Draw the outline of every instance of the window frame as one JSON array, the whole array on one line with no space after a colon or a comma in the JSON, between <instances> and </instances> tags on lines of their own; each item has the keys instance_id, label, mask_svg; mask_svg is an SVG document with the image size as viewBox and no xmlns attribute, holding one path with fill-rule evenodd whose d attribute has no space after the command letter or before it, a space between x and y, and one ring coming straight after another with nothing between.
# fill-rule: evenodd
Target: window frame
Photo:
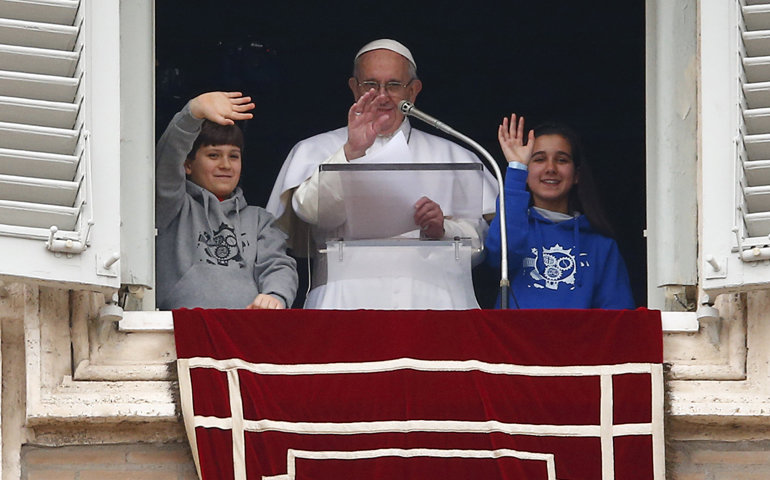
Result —
<instances>
[{"instance_id":1,"label":"window frame","mask_svg":"<svg viewBox=\"0 0 770 480\"><path fill-rule=\"evenodd\" d=\"M696 92L697 84L696 0L684 0L676 2L665 0L646 0L646 34L647 174L646 185L647 199L648 287L648 307L663 310L678 309L671 293L696 286L698 281L697 270L697 143L695 134L698 108Z\"/></svg>"}]
</instances>

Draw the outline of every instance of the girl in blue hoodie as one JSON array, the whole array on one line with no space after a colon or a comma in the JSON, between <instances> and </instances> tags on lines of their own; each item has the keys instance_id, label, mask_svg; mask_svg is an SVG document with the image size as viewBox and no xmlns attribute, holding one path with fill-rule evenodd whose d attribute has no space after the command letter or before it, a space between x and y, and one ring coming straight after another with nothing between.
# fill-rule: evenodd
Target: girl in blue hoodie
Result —
<instances>
[{"instance_id":1,"label":"girl in blue hoodie","mask_svg":"<svg viewBox=\"0 0 770 480\"><path fill-rule=\"evenodd\" d=\"M593 178L582 154L577 135L567 126L554 123L544 124L530 131L525 142L523 117L517 121L515 113L509 121L505 118L498 132L499 142L508 163L504 192L508 232L508 257L511 285L509 301L510 308L582 308L627 309L635 308L625 265L604 216L593 187ZM487 260L491 265L499 267L501 260L501 244L498 215L492 222L486 242Z\"/></svg>"}]
</instances>

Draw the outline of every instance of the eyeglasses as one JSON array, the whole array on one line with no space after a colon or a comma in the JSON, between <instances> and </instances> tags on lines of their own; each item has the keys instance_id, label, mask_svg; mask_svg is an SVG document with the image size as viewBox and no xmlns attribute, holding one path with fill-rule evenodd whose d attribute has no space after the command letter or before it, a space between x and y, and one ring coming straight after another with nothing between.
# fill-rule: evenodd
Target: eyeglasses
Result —
<instances>
[{"instance_id":1,"label":"eyeglasses","mask_svg":"<svg viewBox=\"0 0 770 480\"><path fill-rule=\"evenodd\" d=\"M379 93L380 88L384 88L388 95L398 95L402 94L407 87L412 83L414 79L411 79L408 83L404 84L400 82L392 81L394 82L388 82L384 84L380 84L374 81L369 81L359 82L358 86L362 88L366 91L373 89Z\"/></svg>"}]
</instances>

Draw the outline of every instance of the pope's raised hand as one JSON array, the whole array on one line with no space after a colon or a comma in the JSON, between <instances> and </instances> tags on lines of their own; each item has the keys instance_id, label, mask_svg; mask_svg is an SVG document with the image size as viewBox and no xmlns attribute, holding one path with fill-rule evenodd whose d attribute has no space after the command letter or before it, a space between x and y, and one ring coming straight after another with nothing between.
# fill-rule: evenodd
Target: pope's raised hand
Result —
<instances>
[{"instance_id":1,"label":"pope's raised hand","mask_svg":"<svg viewBox=\"0 0 770 480\"><path fill-rule=\"evenodd\" d=\"M507 118L503 118L503 123L499 126L498 133L498 140L507 162L517 162L528 165L533 153L534 145L534 131L530 130L528 136L526 146L524 143L524 118L520 117L517 125L516 115L512 113L510 123Z\"/></svg>"},{"instance_id":2,"label":"pope's raised hand","mask_svg":"<svg viewBox=\"0 0 770 480\"><path fill-rule=\"evenodd\" d=\"M213 122L223 125L232 125L237 120L244 120L251 119L253 116L249 111L255 108L255 104L251 102L251 98L242 96L241 92L210 92L199 95L190 102L190 111L193 116L200 119L207 119Z\"/></svg>"},{"instance_id":3,"label":"pope's raised hand","mask_svg":"<svg viewBox=\"0 0 770 480\"><path fill-rule=\"evenodd\" d=\"M377 136L382 130L383 126L387 123L391 116L396 114L392 110L380 111L379 107L389 101L386 94L379 95L373 88L352 105L348 113L348 139L344 147L346 159L350 160L364 156L366 151L374 142Z\"/></svg>"}]
</instances>

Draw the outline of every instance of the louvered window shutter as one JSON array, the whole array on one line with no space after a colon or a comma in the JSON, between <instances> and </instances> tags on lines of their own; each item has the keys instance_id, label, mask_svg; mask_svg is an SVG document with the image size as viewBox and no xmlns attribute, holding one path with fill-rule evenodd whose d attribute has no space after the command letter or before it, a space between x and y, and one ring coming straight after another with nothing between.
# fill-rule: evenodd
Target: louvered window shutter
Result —
<instances>
[{"instance_id":1,"label":"louvered window shutter","mask_svg":"<svg viewBox=\"0 0 770 480\"><path fill-rule=\"evenodd\" d=\"M120 221L120 120L119 18L118 2L109 0L0 0L0 279L7 281L33 281L79 288L119 287Z\"/></svg>"},{"instance_id":2,"label":"louvered window shutter","mask_svg":"<svg viewBox=\"0 0 770 480\"><path fill-rule=\"evenodd\" d=\"M701 73L703 208L702 217L703 225L702 272L704 289L717 292L734 291L767 287L770 283L770 1L747 0L743 1L734 0L727 2L701 2L702 11L701 40L702 69Z\"/></svg>"}]
</instances>

